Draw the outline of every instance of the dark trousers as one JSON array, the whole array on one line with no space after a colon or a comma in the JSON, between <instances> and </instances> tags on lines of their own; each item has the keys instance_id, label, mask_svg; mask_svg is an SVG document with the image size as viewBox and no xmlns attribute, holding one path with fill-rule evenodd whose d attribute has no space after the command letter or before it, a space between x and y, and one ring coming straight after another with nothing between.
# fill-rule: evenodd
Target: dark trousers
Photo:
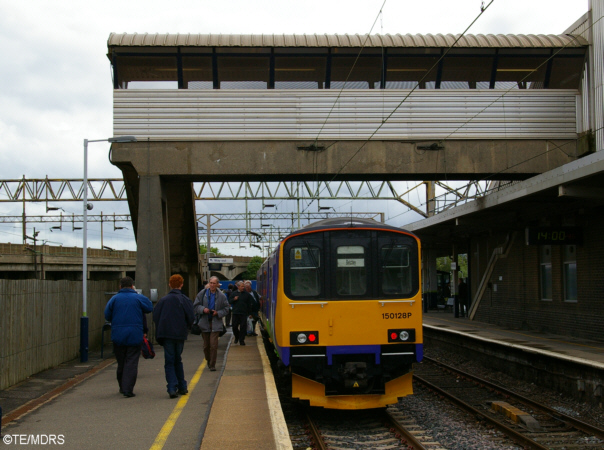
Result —
<instances>
[{"instance_id":1,"label":"dark trousers","mask_svg":"<svg viewBox=\"0 0 604 450\"><path fill-rule=\"evenodd\" d=\"M226 316L225 317L225 326L227 327L231 326L231 322L232 314L230 308Z\"/></svg>"},{"instance_id":2,"label":"dark trousers","mask_svg":"<svg viewBox=\"0 0 604 450\"><path fill-rule=\"evenodd\" d=\"M187 390L187 383L184 376L184 372L181 354L184 348L184 340L169 339L165 338L163 343L165 362L164 367L168 393L173 393L178 391L176 390Z\"/></svg>"},{"instance_id":3,"label":"dark trousers","mask_svg":"<svg viewBox=\"0 0 604 450\"><path fill-rule=\"evenodd\" d=\"M235 338L240 343L244 343L247 332L247 314L232 314L232 331Z\"/></svg>"},{"instance_id":4,"label":"dark trousers","mask_svg":"<svg viewBox=\"0 0 604 450\"><path fill-rule=\"evenodd\" d=\"M135 346L123 346L114 344L114 353L116 357L118 365L117 368L117 380L121 391L125 393L133 392L134 387L137 379L138 366L139 358L141 354L141 345Z\"/></svg>"},{"instance_id":5,"label":"dark trousers","mask_svg":"<svg viewBox=\"0 0 604 450\"><path fill-rule=\"evenodd\" d=\"M205 358L207 362L208 368L215 368L217 356L217 352L220 332L216 331L214 332L202 332L203 342L203 349Z\"/></svg>"}]
</instances>

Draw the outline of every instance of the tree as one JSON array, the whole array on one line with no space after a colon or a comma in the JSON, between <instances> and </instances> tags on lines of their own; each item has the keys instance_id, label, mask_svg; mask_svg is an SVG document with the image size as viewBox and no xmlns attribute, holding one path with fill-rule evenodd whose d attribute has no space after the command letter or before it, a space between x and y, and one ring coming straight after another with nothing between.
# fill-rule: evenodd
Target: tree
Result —
<instances>
[{"instance_id":1,"label":"tree","mask_svg":"<svg viewBox=\"0 0 604 450\"><path fill-rule=\"evenodd\" d=\"M200 244L200 254L204 255L207 251L207 245L205 244ZM210 251L216 255L222 255L219 252L218 248L213 247L212 246Z\"/></svg>"},{"instance_id":2,"label":"tree","mask_svg":"<svg viewBox=\"0 0 604 450\"><path fill-rule=\"evenodd\" d=\"M468 275L468 261L467 254L458 254L458 276L461 278L466 278ZM448 257L441 257L436 259L436 267L438 271L451 272L451 259Z\"/></svg>"},{"instance_id":3,"label":"tree","mask_svg":"<svg viewBox=\"0 0 604 450\"><path fill-rule=\"evenodd\" d=\"M241 274L241 278L247 280L255 280L257 273L261 266L264 260L259 256L255 256L251 258L249 265L248 263L247 271Z\"/></svg>"}]
</instances>

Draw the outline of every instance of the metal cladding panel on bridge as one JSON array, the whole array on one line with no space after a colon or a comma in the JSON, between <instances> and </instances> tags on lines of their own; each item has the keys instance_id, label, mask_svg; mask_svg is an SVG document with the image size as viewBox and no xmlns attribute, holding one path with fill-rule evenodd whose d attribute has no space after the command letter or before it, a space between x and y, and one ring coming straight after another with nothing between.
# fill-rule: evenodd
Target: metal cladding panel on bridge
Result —
<instances>
[{"instance_id":1,"label":"metal cladding panel on bridge","mask_svg":"<svg viewBox=\"0 0 604 450\"><path fill-rule=\"evenodd\" d=\"M159 141L263 140L290 140L311 139L332 140L465 139L577 139L577 90L467 90L332 90L233 90L114 90L114 136L134 135L141 140L148 139Z\"/></svg>"}]
</instances>

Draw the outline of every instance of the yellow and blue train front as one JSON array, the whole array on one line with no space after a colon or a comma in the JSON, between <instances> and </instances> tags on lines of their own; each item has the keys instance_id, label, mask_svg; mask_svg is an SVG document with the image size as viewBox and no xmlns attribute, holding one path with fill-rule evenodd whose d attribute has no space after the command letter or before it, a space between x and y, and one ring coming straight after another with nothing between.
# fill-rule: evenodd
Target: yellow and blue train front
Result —
<instances>
[{"instance_id":1,"label":"yellow and blue train front","mask_svg":"<svg viewBox=\"0 0 604 450\"><path fill-rule=\"evenodd\" d=\"M260 275L266 299L263 309L272 341L283 364L290 369L292 380L292 397L308 400L311 405L339 409L363 409L381 407L397 402L399 398L412 393L412 364L422 359L423 351L420 258L420 245L417 237L405 231L373 222L344 220L334 221L329 219L294 233L283 240L266 262Z\"/></svg>"},{"instance_id":2,"label":"yellow and blue train front","mask_svg":"<svg viewBox=\"0 0 604 450\"><path fill-rule=\"evenodd\" d=\"M343 302L293 302L283 299L281 313L286 317L277 324L296 324L285 327L277 326L276 348L284 365L290 368L292 379L292 397L310 401L310 405L338 409L364 409L381 407L397 402L399 398L413 393L412 386L412 364L423 359L421 302L411 300L404 303L387 303L380 300Z\"/></svg>"}]
</instances>

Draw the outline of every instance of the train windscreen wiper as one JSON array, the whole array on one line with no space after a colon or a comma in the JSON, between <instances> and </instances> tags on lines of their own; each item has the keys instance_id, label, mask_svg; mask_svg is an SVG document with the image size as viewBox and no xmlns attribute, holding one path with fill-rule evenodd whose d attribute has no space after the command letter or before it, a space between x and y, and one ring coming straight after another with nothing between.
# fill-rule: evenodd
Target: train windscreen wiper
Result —
<instances>
[{"instance_id":1,"label":"train windscreen wiper","mask_svg":"<svg viewBox=\"0 0 604 450\"><path fill-rule=\"evenodd\" d=\"M310 258L311 258L313 265L314 268L317 269L319 268L319 265L312 250L310 243L307 239L304 243L307 246Z\"/></svg>"},{"instance_id":2,"label":"train windscreen wiper","mask_svg":"<svg viewBox=\"0 0 604 450\"><path fill-rule=\"evenodd\" d=\"M396 241L395 239L391 239L390 242L390 246L387 250L387 252L384 258L382 267L383 266L386 265L389 258L391 254L394 249L395 243L396 245Z\"/></svg>"}]
</instances>

